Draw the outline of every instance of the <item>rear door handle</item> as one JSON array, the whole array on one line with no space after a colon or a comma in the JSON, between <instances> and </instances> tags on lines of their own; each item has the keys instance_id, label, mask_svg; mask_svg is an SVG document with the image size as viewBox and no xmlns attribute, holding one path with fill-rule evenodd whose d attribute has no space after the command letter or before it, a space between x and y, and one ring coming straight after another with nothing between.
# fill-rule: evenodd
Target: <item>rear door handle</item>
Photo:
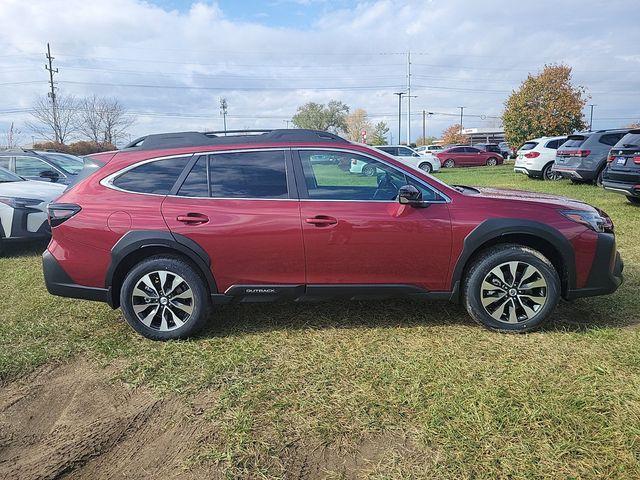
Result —
<instances>
[{"instance_id":1,"label":"rear door handle","mask_svg":"<svg viewBox=\"0 0 640 480\"><path fill-rule=\"evenodd\" d=\"M189 213L185 215L181 215L177 216L177 221L190 225L194 225L203 224L209 222L209 217L203 214L197 213Z\"/></svg>"},{"instance_id":2,"label":"rear door handle","mask_svg":"<svg viewBox=\"0 0 640 480\"><path fill-rule=\"evenodd\" d=\"M337 219L333 217L320 215L313 217L304 219L307 224L314 225L318 227L334 225L338 223Z\"/></svg>"}]
</instances>

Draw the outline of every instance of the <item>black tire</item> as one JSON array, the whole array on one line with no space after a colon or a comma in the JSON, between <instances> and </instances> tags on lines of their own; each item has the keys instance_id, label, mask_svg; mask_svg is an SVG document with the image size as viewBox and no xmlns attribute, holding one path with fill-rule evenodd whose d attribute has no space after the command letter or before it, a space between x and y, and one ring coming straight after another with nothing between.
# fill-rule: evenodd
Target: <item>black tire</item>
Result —
<instances>
[{"instance_id":1,"label":"black tire","mask_svg":"<svg viewBox=\"0 0 640 480\"><path fill-rule=\"evenodd\" d=\"M631 203L635 205L640 205L640 197L627 196L627 200ZM0 247L0 251L1 253L1 249Z\"/></svg>"},{"instance_id":2,"label":"black tire","mask_svg":"<svg viewBox=\"0 0 640 480\"><path fill-rule=\"evenodd\" d=\"M488 249L480 254L473 262L467 271L463 286L463 302L468 312L475 321L489 329L503 332L522 333L532 331L541 327L549 318L561 297L561 287L559 275L549 260L536 250L516 244L502 244ZM501 270L504 280L497 278L498 283L504 282L505 289L497 287L491 291L485 287L485 278L493 284L497 277L492 273L510 262L517 264L515 278L510 277L508 264L507 271ZM520 287L536 284L541 281L545 286L526 288L520 291ZM512 308L515 316L515 323L507 323L511 316ZM493 317L490 311L502 319ZM492 301L494 292L496 301ZM522 284L526 280L530 281L526 284ZM482 302L489 303L486 307ZM527 313L527 309L534 313Z\"/></svg>"},{"instance_id":3,"label":"black tire","mask_svg":"<svg viewBox=\"0 0 640 480\"><path fill-rule=\"evenodd\" d=\"M362 168L362 173L364 176L371 177L376 175L376 168L374 165L368 164Z\"/></svg>"},{"instance_id":4,"label":"black tire","mask_svg":"<svg viewBox=\"0 0 640 480\"><path fill-rule=\"evenodd\" d=\"M486 164L488 166L495 166L499 163L498 162L497 158L493 157L489 157L491 158L487 159Z\"/></svg>"},{"instance_id":5,"label":"black tire","mask_svg":"<svg viewBox=\"0 0 640 480\"><path fill-rule=\"evenodd\" d=\"M443 163L443 167L446 168L454 168L455 166L455 161L452 159L448 159Z\"/></svg>"},{"instance_id":6,"label":"black tire","mask_svg":"<svg viewBox=\"0 0 640 480\"><path fill-rule=\"evenodd\" d=\"M431 173L432 171L432 167L430 163L428 162L424 162L419 165L419 169L420 169L427 173Z\"/></svg>"},{"instance_id":7,"label":"black tire","mask_svg":"<svg viewBox=\"0 0 640 480\"><path fill-rule=\"evenodd\" d=\"M125 319L134 330L147 338L154 340L166 340L186 338L195 334L204 327L210 314L211 300L205 281L192 265L179 256L157 255L143 260L132 268L125 278L120 293L120 304ZM147 274L152 282L155 290L144 289L153 294L144 296L138 295L134 297L134 289L139 286ZM134 309L135 306L143 307L147 304L143 300L153 297L159 300L149 305L139 313L143 316L153 315L149 326L144 323ZM173 276L173 280L167 275L164 285L159 285L153 280L162 278L155 272L166 272ZM189 289L184 288L183 283L173 284L180 276ZM192 311L183 317L179 317L185 313L184 309L190 307ZM178 296L191 295L185 299L178 300ZM165 296L166 290L173 294ZM163 305L162 298L168 298ZM154 314L155 305L159 308ZM177 314L178 320L174 321ZM162 330L163 325L166 329Z\"/></svg>"},{"instance_id":8,"label":"black tire","mask_svg":"<svg viewBox=\"0 0 640 480\"><path fill-rule=\"evenodd\" d=\"M546 181L554 181L559 180L562 178L560 174L553 172L552 169L554 162L549 162L543 169L542 173L541 178Z\"/></svg>"},{"instance_id":9,"label":"black tire","mask_svg":"<svg viewBox=\"0 0 640 480\"><path fill-rule=\"evenodd\" d=\"M599 187L602 187L603 185L603 175L606 167L602 167L598 172L594 180L595 185Z\"/></svg>"}]
</instances>

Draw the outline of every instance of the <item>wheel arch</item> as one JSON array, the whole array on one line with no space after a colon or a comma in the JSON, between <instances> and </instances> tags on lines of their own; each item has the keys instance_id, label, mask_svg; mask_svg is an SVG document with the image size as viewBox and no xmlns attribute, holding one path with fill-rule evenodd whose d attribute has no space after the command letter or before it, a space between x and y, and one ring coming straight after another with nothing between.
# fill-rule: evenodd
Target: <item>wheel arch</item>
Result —
<instances>
[{"instance_id":1,"label":"wheel arch","mask_svg":"<svg viewBox=\"0 0 640 480\"><path fill-rule=\"evenodd\" d=\"M462 252L455 265L452 277L452 298L458 300L461 284L469 267L480 253L491 247L500 244L517 244L531 248L540 252L553 264L561 280L562 297L564 297L569 290L575 288L575 257L573 249L568 239L556 229L545 224L524 219L491 219L485 221L477 227L465 238Z\"/></svg>"},{"instance_id":2,"label":"wheel arch","mask_svg":"<svg viewBox=\"0 0 640 480\"><path fill-rule=\"evenodd\" d=\"M211 271L211 261L206 252L194 241L186 237L166 231L131 231L121 237L111 250L111 261L106 274L105 285L109 292L108 304L114 308L119 307L120 290L126 274L133 266L146 258L160 254L176 255L185 258L202 275L210 294L218 294L217 287Z\"/></svg>"}]
</instances>

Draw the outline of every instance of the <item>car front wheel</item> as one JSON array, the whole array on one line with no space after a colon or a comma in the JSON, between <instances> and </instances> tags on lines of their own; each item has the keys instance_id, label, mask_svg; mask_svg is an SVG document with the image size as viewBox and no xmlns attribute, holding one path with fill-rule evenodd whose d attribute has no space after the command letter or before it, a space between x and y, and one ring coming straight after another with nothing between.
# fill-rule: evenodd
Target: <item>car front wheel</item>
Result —
<instances>
[{"instance_id":1,"label":"car front wheel","mask_svg":"<svg viewBox=\"0 0 640 480\"><path fill-rule=\"evenodd\" d=\"M421 164L420 163L419 168L427 173L431 173L432 171L432 167L430 163L426 162L425 162Z\"/></svg>"},{"instance_id":2,"label":"car front wheel","mask_svg":"<svg viewBox=\"0 0 640 480\"><path fill-rule=\"evenodd\" d=\"M497 164L497 159L493 157L491 157L486 161L486 165L489 166L496 166Z\"/></svg>"},{"instance_id":3,"label":"car front wheel","mask_svg":"<svg viewBox=\"0 0 640 480\"><path fill-rule=\"evenodd\" d=\"M531 331L541 327L548 319L559 301L561 292L559 276L552 264L542 254L530 248L513 244L505 244L493 247L482 253L472 264L465 279L463 292L465 307L475 321L492 330L521 333Z\"/></svg>"},{"instance_id":4,"label":"car front wheel","mask_svg":"<svg viewBox=\"0 0 640 480\"><path fill-rule=\"evenodd\" d=\"M155 340L165 340L186 338L198 332L206 323L210 309L210 296L202 278L191 265L180 257L166 256L154 256L140 262L126 276L121 289L120 296L121 307L126 320L132 328L145 337Z\"/></svg>"}]
</instances>

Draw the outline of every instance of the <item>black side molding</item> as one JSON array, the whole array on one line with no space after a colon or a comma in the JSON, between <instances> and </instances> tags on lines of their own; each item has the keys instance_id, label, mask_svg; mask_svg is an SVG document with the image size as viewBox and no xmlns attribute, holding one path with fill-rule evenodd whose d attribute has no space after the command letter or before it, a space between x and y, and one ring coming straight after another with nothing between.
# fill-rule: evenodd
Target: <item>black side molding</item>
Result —
<instances>
[{"instance_id":1,"label":"black side molding","mask_svg":"<svg viewBox=\"0 0 640 480\"><path fill-rule=\"evenodd\" d=\"M568 239L554 228L542 223L520 218L493 218L483 222L467 235L463 243L463 250L456 263L452 278L452 292L458 292L465 266L473 254L483 245L491 241L507 235L520 234L528 235L542 239L554 247L560 254L566 270L567 290L575 289L575 257L573 249ZM450 299L456 300L457 294Z\"/></svg>"}]
</instances>

